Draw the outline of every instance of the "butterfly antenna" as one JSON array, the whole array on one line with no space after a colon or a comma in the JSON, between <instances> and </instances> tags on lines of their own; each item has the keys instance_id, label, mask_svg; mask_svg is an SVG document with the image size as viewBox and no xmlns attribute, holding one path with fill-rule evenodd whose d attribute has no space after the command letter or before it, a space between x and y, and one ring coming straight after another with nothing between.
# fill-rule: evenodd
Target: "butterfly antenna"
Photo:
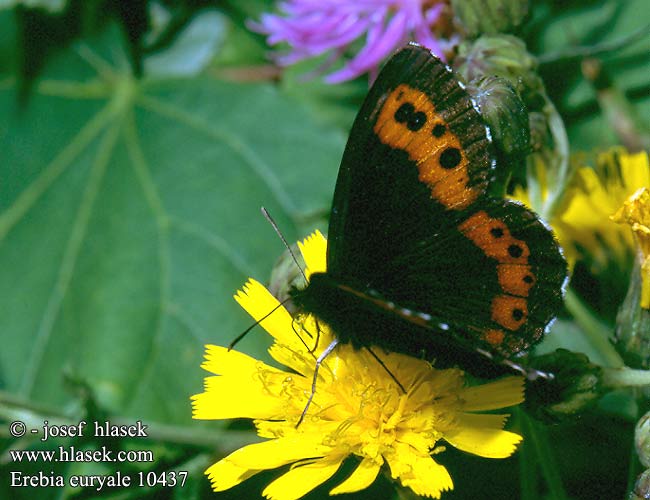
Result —
<instances>
[{"instance_id":1,"label":"butterfly antenna","mask_svg":"<svg viewBox=\"0 0 650 500\"><path fill-rule=\"evenodd\" d=\"M388 368L385 364L378 356L370 347L365 347L367 351L371 354L384 369L393 380L399 387L403 392L405 395L407 392L404 387L395 376Z\"/></svg>"},{"instance_id":2,"label":"butterfly antenna","mask_svg":"<svg viewBox=\"0 0 650 500\"><path fill-rule=\"evenodd\" d=\"M268 313L261 318L256 321L239 335L230 343L228 347L228 352L247 335L252 329L258 325L267 318L274 312L288 302L292 298L289 297L281 302L276 306Z\"/></svg>"},{"instance_id":3,"label":"butterfly antenna","mask_svg":"<svg viewBox=\"0 0 650 500\"><path fill-rule=\"evenodd\" d=\"M335 338L320 355L317 359L315 364L314 373L312 381L311 392L308 399L306 404L298 421L295 428L298 428L304 419L309 408L312 402L316 390L317 378L320 367L322 363L325 359L334 349L338 344L339 340Z\"/></svg>"},{"instance_id":4,"label":"butterfly antenna","mask_svg":"<svg viewBox=\"0 0 650 500\"><path fill-rule=\"evenodd\" d=\"M263 215L271 225L281 240L291 256L294 262L300 271L306 283L308 282L306 275L303 269L299 263L295 255L287 241L278 226L265 207L260 207Z\"/></svg>"}]
</instances>

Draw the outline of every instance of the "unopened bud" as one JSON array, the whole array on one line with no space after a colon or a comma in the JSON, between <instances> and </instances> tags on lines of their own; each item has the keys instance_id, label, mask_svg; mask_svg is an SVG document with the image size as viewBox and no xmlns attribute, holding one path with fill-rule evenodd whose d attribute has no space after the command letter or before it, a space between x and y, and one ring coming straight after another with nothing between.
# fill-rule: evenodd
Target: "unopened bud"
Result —
<instances>
[{"instance_id":1,"label":"unopened bud","mask_svg":"<svg viewBox=\"0 0 650 500\"><path fill-rule=\"evenodd\" d=\"M296 288L302 288L306 285L301 271L288 250L285 250L277 260L272 270L269 285L269 292L281 302L289 298L291 289ZM299 264L304 269L305 265L298 246L294 244L291 249ZM285 302L285 308L291 313L295 312L295 308L291 301Z\"/></svg>"},{"instance_id":2,"label":"unopened bud","mask_svg":"<svg viewBox=\"0 0 650 500\"><path fill-rule=\"evenodd\" d=\"M558 349L554 352L531 359L530 366L540 371L554 374L552 379L539 378L529 383L526 390L526 407L533 415L545 420L558 421L584 411L594 405L601 396L600 380L602 372L600 367L591 363L589 359L585 354L572 352L564 349Z\"/></svg>"},{"instance_id":3,"label":"unopened bud","mask_svg":"<svg viewBox=\"0 0 650 500\"><path fill-rule=\"evenodd\" d=\"M522 24L529 11L529 0L485 0L481 1L451 0L452 7L456 21L470 38L483 34L491 34L513 32Z\"/></svg>"}]
</instances>

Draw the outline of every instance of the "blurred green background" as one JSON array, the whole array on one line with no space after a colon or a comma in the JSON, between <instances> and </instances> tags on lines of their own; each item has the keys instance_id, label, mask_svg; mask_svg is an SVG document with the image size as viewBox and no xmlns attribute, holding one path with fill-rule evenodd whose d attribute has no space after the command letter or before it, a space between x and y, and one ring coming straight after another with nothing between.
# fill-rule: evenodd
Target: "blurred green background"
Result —
<instances>
[{"instance_id":1,"label":"blurred green background","mask_svg":"<svg viewBox=\"0 0 650 500\"><path fill-rule=\"evenodd\" d=\"M290 242L324 227L348 128L368 86L363 79L335 86L301 78L315 63L306 62L281 73L268 62L264 37L250 32L244 22L274 8L272 1L6 1L0 1L0 445L0 498L209 498L213 496L202 469L243 443L257 441L249 422L192 422L189 396L202 391L204 343L226 345L252 322L230 297L251 276L265 282L283 246L259 211L265 205ZM514 418L513 427L528 434L527 424L537 427L517 454L504 461L487 461L450 449L436 458L449 468L457 488L442 498L623 498L639 468L632 449L633 399L615 393L579 420L553 427ZM614 45L644 27L650 17L648 1L548 1L533 2L533 11L522 35L530 51L542 57L541 74L567 125L572 152L599 150L620 143L598 100L594 87L581 75L581 57L572 57L572 48ZM73 423L82 419L149 423L151 440L113 442L111 447L155 449L155 464L19 464L12 461L8 449L52 449L32 435L15 441L8 434L8 422L21 419L36 429L44 420ZM191 471L186 487L96 490L9 488L10 470L72 474L108 474L114 471ZM650 125L650 36L601 55L603 66L644 127ZM628 285L616 274L616 285L588 285L590 305L607 304L600 319L609 326ZM269 471L217 498L254 498L279 471ZM264 360L268 337L256 329L237 348ZM571 348L580 329L568 320L557 322L553 344ZM381 480L363 497L394 498L394 490ZM564 489L549 488L545 479L554 474ZM325 485L308 498L323 498L329 489ZM77 440L53 443L82 445Z\"/></svg>"}]
</instances>

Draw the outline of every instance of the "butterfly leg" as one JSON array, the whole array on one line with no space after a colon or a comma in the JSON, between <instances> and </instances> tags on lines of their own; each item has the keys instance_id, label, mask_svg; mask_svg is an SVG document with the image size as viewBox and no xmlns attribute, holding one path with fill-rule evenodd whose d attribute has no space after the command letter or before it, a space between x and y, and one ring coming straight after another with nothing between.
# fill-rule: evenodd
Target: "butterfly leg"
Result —
<instances>
[{"instance_id":1,"label":"butterfly leg","mask_svg":"<svg viewBox=\"0 0 650 500\"><path fill-rule=\"evenodd\" d=\"M304 346L308 353L313 355L314 350L311 350L296 327L296 322L298 321L296 317L295 317L293 318L292 319L292 324L291 322L292 329L301 342ZM303 327L302 326L302 330L306 332L310 336L308 337L312 337L311 333L309 333L307 329Z\"/></svg>"},{"instance_id":2,"label":"butterfly leg","mask_svg":"<svg viewBox=\"0 0 650 500\"><path fill-rule=\"evenodd\" d=\"M304 419L315 394L318 374L320 367L322 363L325 359L334 349L338 345L339 341L335 338L320 355L317 359L315 365L311 388L311 392L308 399L306 404L298 421L295 427L298 428Z\"/></svg>"},{"instance_id":3,"label":"butterfly leg","mask_svg":"<svg viewBox=\"0 0 650 500\"><path fill-rule=\"evenodd\" d=\"M319 344L320 337L321 331L317 318L315 316L314 318L316 325L316 333L314 346L310 348L297 329L296 324L297 320L295 316L292 320L292 329L301 342L304 346L308 353L315 357L314 353L317 348ZM306 332L310 339L315 337L303 324L301 327L302 331Z\"/></svg>"},{"instance_id":4,"label":"butterfly leg","mask_svg":"<svg viewBox=\"0 0 650 500\"><path fill-rule=\"evenodd\" d=\"M319 323L317 317L314 317L316 326L316 337L313 349L312 348L309 352L311 353L315 352L315 351L318 346L320 338L321 331Z\"/></svg>"},{"instance_id":5,"label":"butterfly leg","mask_svg":"<svg viewBox=\"0 0 650 500\"><path fill-rule=\"evenodd\" d=\"M388 368L385 364L378 356L370 347L365 347L367 351L371 354L384 369L398 386L402 391L405 395L407 392L403 386L395 376Z\"/></svg>"}]
</instances>

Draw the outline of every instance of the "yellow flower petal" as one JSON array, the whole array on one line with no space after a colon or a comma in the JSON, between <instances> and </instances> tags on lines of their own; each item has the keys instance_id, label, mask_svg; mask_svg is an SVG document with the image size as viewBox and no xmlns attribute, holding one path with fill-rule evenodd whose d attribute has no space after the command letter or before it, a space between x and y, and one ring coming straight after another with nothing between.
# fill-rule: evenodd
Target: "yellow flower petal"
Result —
<instances>
[{"instance_id":1,"label":"yellow flower petal","mask_svg":"<svg viewBox=\"0 0 650 500\"><path fill-rule=\"evenodd\" d=\"M240 381L235 382L232 378L216 377L206 378L206 392L192 396L193 418L198 419L262 418L277 418L282 415L284 409L281 400L276 395L270 394L258 383L244 383ZM246 397L240 396L246 393ZM229 404L224 404L225 400Z\"/></svg>"},{"instance_id":2,"label":"yellow flower petal","mask_svg":"<svg viewBox=\"0 0 650 500\"><path fill-rule=\"evenodd\" d=\"M278 308L279 304L278 300L260 283L253 279L249 279L242 289L235 294L234 298L240 306L248 312L256 322L267 316L260 324L269 334L279 342L298 347L299 341L292 329L293 319L287 310L283 307Z\"/></svg>"},{"instance_id":3,"label":"yellow flower petal","mask_svg":"<svg viewBox=\"0 0 650 500\"><path fill-rule=\"evenodd\" d=\"M515 376L503 378L489 383L476 386L466 387L461 391L460 396L465 402L463 409L466 411L482 411L503 408L519 404L524 401L524 381L523 377Z\"/></svg>"},{"instance_id":4,"label":"yellow flower petal","mask_svg":"<svg viewBox=\"0 0 650 500\"><path fill-rule=\"evenodd\" d=\"M300 353L288 346L281 344L273 344L268 351L273 358L280 363L295 370L299 374L304 376L312 372L315 360L314 355L308 353L306 348L304 349L305 353Z\"/></svg>"},{"instance_id":5,"label":"yellow flower petal","mask_svg":"<svg viewBox=\"0 0 650 500\"><path fill-rule=\"evenodd\" d=\"M440 498L442 492L453 489L453 482L451 477L445 467L437 463L429 455L421 456L413 453L405 446L401 447L397 446L394 455L386 458L390 467L391 475L394 479L399 479L403 486L411 488L417 495L434 498Z\"/></svg>"},{"instance_id":6,"label":"yellow flower petal","mask_svg":"<svg viewBox=\"0 0 650 500\"><path fill-rule=\"evenodd\" d=\"M269 366L255 359L235 351L218 346L206 346L206 360L202 366L206 370L220 375L205 378L205 389L203 393L192 396L193 418L200 419L224 419L245 417L250 418L272 418L280 413L283 407L282 402L277 396L281 389L277 388L275 393L271 391L268 385L264 383L264 378L273 374L281 380L287 376L284 372ZM246 393L246 397L240 396ZM228 404L223 403L228 400Z\"/></svg>"},{"instance_id":7,"label":"yellow flower petal","mask_svg":"<svg viewBox=\"0 0 650 500\"><path fill-rule=\"evenodd\" d=\"M555 232L571 268L579 257L587 254L595 272L602 270L611 260L624 265L634 244L632 233L628 228L618 226L611 221L609 217L633 192L642 187L650 187L650 158L647 152L630 154L621 148L615 148L598 156L595 167L582 167L577 169L573 179L567 188L560 210L556 210L553 219L549 221ZM512 197L530 205L531 199L523 189L517 189ZM542 187L542 198L547 198L549 191L542 176L538 180ZM531 207L541 212L541 206ZM541 164L540 172L545 171Z\"/></svg>"},{"instance_id":8,"label":"yellow flower petal","mask_svg":"<svg viewBox=\"0 0 650 500\"><path fill-rule=\"evenodd\" d=\"M205 361L201 365L202 368L216 375L228 375L239 376L253 372L260 362L256 359L234 350L229 350L225 347L213 345L206 345Z\"/></svg>"},{"instance_id":9,"label":"yellow flower petal","mask_svg":"<svg viewBox=\"0 0 650 500\"><path fill-rule=\"evenodd\" d=\"M307 329L311 332L316 332L317 329L313 320L302 325L296 323L287 310L283 307L278 307L280 303L263 285L253 279L249 279L243 288L234 297L238 304L243 308L257 321L266 318L259 323L277 342L269 349L269 353L279 362L301 373L308 371L306 367L309 360L313 360L324 347L321 347L313 353L308 352L313 346L307 343L311 335L315 340L315 333L305 333L301 336L306 339L304 345L298 334L303 330ZM302 353L302 356L287 355L286 348L295 353ZM285 349L278 349L278 345ZM312 361L309 366L314 366ZM326 344L321 342L321 346Z\"/></svg>"},{"instance_id":10,"label":"yellow flower petal","mask_svg":"<svg viewBox=\"0 0 650 500\"><path fill-rule=\"evenodd\" d=\"M271 500L294 500L299 498L306 494L324 482L336 473L340 466L344 457L342 457L338 460L323 460L308 464L294 467L288 472L268 485L263 491L263 495Z\"/></svg>"},{"instance_id":11,"label":"yellow flower petal","mask_svg":"<svg viewBox=\"0 0 650 500\"><path fill-rule=\"evenodd\" d=\"M344 481L330 491L330 495L332 495L357 492L370 486L374 481L380 471L381 466L371 459L365 457L351 475Z\"/></svg>"},{"instance_id":12,"label":"yellow flower petal","mask_svg":"<svg viewBox=\"0 0 650 500\"><path fill-rule=\"evenodd\" d=\"M445 432L444 438L448 443L461 450L480 456L488 458L507 458L516 450L516 445L523 439L520 435L510 432L501 430L506 415L486 415L466 414L459 415L456 428Z\"/></svg>"},{"instance_id":13,"label":"yellow flower petal","mask_svg":"<svg viewBox=\"0 0 650 500\"><path fill-rule=\"evenodd\" d=\"M302 242L298 242L298 245L307 267L307 277L309 278L312 273L321 273L326 271L326 259L327 241L320 231L317 230Z\"/></svg>"},{"instance_id":14,"label":"yellow flower petal","mask_svg":"<svg viewBox=\"0 0 650 500\"><path fill-rule=\"evenodd\" d=\"M631 154L623 153L619 154L619 160L622 174L621 176L625 181L626 186L630 192L644 186L650 187L650 159L647 151L641 151L640 152Z\"/></svg>"},{"instance_id":15,"label":"yellow flower petal","mask_svg":"<svg viewBox=\"0 0 650 500\"><path fill-rule=\"evenodd\" d=\"M215 491L223 491L236 485L260 471L279 467L302 459L309 458L323 454L323 447L313 443L307 443L295 438L273 440L246 446L234 452L210 467L205 472L209 478Z\"/></svg>"},{"instance_id":16,"label":"yellow flower petal","mask_svg":"<svg viewBox=\"0 0 650 500\"><path fill-rule=\"evenodd\" d=\"M418 430L408 431L401 431L399 434L399 439L400 443L408 444L416 453L428 454L429 451L434 443L438 440L442 438L443 434L442 432L433 432L431 436L420 431L421 429L427 427L413 427Z\"/></svg>"},{"instance_id":17,"label":"yellow flower petal","mask_svg":"<svg viewBox=\"0 0 650 500\"><path fill-rule=\"evenodd\" d=\"M627 224L632 230L637 242L641 267L641 291L640 306L646 309L650 309L650 188L643 187L638 190L624 202L622 207L611 217L613 221L622 224Z\"/></svg>"},{"instance_id":18,"label":"yellow flower petal","mask_svg":"<svg viewBox=\"0 0 650 500\"><path fill-rule=\"evenodd\" d=\"M412 476L407 478L402 477L401 482L404 486L409 487L418 495L427 497L440 498L442 492L453 489L453 482L451 477L445 467L437 463L430 457L422 457L414 462Z\"/></svg>"},{"instance_id":19,"label":"yellow flower petal","mask_svg":"<svg viewBox=\"0 0 650 500\"><path fill-rule=\"evenodd\" d=\"M258 470L253 470L233 464L224 459L209 467L205 472L209 479L213 490L217 492L224 491L237 485L259 472Z\"/></svg>"},{"instance_id":20,"label":"yellow flower petal","mask_svg":"<svg viewBox=\"0 0 650 500\"><path fill-rule=\"evenodd\" d=\"M318 457L328 452L329 448L313 440L306 440L298 435L287 438L281 438L248 445L233 452L222 460L238 467L253 470L263 470L275 468L303 459Z\"/></svg>"}]
</instances>

